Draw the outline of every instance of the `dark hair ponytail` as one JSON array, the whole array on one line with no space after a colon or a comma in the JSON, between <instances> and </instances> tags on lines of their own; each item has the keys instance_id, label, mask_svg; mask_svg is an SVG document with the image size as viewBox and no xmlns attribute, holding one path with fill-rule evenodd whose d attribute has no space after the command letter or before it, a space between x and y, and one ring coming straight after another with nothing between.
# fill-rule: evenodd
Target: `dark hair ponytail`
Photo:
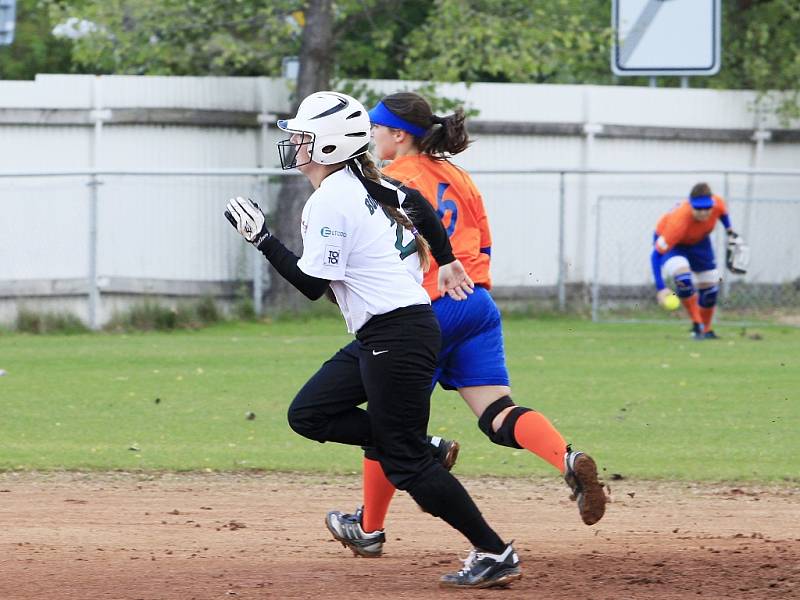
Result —
<instances>
[{"instance_id":1,"label":"dark hair ponytail","mask_svg":"<svg viewBox=\"0 0 800 600\"><path fill-rule=\"evenodd\" d=\"M445 159L466 150L471 143L466 127L464 110L459 107L453 114L443 117L433 114L432 109L428 101L422 96L413 92L399 92L382 98L382 102L391 112L405 120L426 130L425 135L421 137L415 136L415 144L420 152L438 160Z\"/></svg>"},{"instance_id":2,"label":"dark hair ponytail","mask_svg":"<svg viewBox=\"0 0 800 600\"><path fill-rule=\"evenodd\" d=\"M384 211L397 223L412 233L415 239L418 256L423 271L427 273L431 263L431 252L429 243L417 230L409 218L400 208L400 204L394 191L381 185L381 174L368 152L355 158L350 166L365 186L371 197L380 204Z\"/></svg>"}]
</instances>

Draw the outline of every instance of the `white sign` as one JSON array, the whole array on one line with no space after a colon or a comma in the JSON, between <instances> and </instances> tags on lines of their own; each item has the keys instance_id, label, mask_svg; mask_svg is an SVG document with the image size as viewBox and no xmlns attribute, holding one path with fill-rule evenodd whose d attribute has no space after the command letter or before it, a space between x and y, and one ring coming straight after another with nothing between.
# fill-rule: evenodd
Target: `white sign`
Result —
<instances>
[{"instance_id":1,"label":"white sign","mask_svg":"<svg viewBox=\"0 0 800 600\"><path fill-rule=\"evenodd\" d=\"M612 26L614 33L611 66L614 74L623 76L634 75L713 75L719 71L721 64L721 0L612 0Z\"/></svg>"},{"instance_id":2,"label":"white sign","mask_svg":"<svg viewBox=\"0 0 800 600\"><path fill-rule=\"evenodd\" d=\"M0 45L9 45L14 41L15 25L15 16L16 0L0 0Z\"/></svg>"}]
</instances>

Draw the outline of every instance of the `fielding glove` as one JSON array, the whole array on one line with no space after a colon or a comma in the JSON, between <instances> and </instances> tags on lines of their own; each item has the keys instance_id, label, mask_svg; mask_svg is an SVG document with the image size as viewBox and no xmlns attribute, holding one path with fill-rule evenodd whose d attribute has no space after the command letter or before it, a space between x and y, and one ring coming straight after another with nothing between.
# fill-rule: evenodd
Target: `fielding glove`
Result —
<instances>
[{"instance_id":1,"label":"fielding glove","mask_svg":"<svg viewBox=\"0 0 800 600\"><path fill-rule=\"evenodd\" d=\"M742 275L747 273L747 269L750 261L750 248L738 234L731 230L728 234L726 249L726 265L731 273Z\"/></svg>"}]
</instances>

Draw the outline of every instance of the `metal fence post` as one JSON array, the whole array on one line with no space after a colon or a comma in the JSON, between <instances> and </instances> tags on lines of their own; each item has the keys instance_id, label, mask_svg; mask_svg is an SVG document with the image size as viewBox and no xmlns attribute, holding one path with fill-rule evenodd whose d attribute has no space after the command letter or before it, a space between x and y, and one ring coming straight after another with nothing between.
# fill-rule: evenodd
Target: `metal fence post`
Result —
<instances>
[{"instance_id":1,"label":"metal fence post","mask_svg":"<svg viewBox=\"0 0 800 600\"><path fill-rule=\"evenodd\" d=\"M98 329L98 313L100 292L97 281L97 246L98 196L98 191L99 181L96 174L92 173L89 179L88 185L90 190L89 201L89 229L88 252L89 256L88 275L88 322L91 329Z\"/></svg>"},{"instance_id":2,"label":"metal fence post","mask_svg":"<svg viewBox=\"0 0 800 600\"><path fill-rule=\"evenodd\" d=\"M254 311L257 317L263 316L264 278L264 267L265 261L261 253L257 250L250 253L253 257L253 268L252 272L253 280L253 305ZM262 192L257 194L260 198L261 205L268 214L270 205L268 201L266 179L258 177L256 187Z\"/></svg>"},{"instance_id":3,"label":"metal fence post","mask_svg":"<svg viewBox=\"0 0 800 600\"><path fill-rule=\"evenodd\" d=\"M566 308L566 297L565 280L566 276L565 251L565 186L565 171L559 171L559 219L558 264L558 278L557 285L559 310L563 312Z\"/></svg>"},{"instance_id":4,"label":"metal fence post","mask_svg":"<svg viewBox=\"0 0 800 600\"><path fill-rule=\"evenodd\" d=\"M257 146L257 162L259 168L264 168L268 162L267 157L268 153L269 127L277 121L277 116L268 111L269 105L268 78L260 77L257 81L256 91L259 108L258 122L260 126L259 133L259 142ZM253 305L255 314L259 317L263 315L264 279L265 270L264 266L265 262L259 252L255 252L253 270ZM256 186L260 191L262 207L268 215L273 211L268 199L268 177L258 177Z\"/></svg>"},{"instance_id":5,"label":"metal fence post","mask_svg":"<svg viewBox=\"0 0 800 600\"><path fill-rule=\"evenodd\" d=\"M254 258L252 274L253 278L253 305L254 313L260 317L263 313L263 261L259 252L255 252L251 253Z\"/></svg>"},{"instance_id":6,"label":"metal fence post","mask_svg":"<svg viewBox=\"0 0 800 600\"><path fill-rule=\"evenodd\" d=\"M98 267L97 263L98 247L98 219L99 181L97 173L103 122L108 115L102 109L101 86L101 76L96 76L92 82L92 109L90 116L94 122L92 142L90 148L90 167L92 171L89 182L90 193L89 204L89 231L88 250L89 254L88 277L88 322L90 328L94 330L99 328L98 312L100 307L100 291L98 285Z\"/></svg>"},{"instance_id":7,"label":"metal fence post","mask_svg":"<svg viewBox=\"0 0 800 600\"><path fill-rule=\"evenodd\" d=\"M599 279L600 257L601 214L602 214L601 208L602 196L598 196L596 206L595 231L595 245L592 290L592 304L591 308L592 322L599 322Z\"/></svg>"},{"instance_id":8,"label":"metal fence post","mask_svg":"<svg viewBox=\"0 0 800 600\"><path fill-rule=\"evenodd\" d=\"M729 174L727 171L723 173L723 189L724 199L730 211L731 207L730 188L730 181ZM725 242L719 244L717 249L718 253L718 258L717 260L720 272L724 273L726 269L725 266ZM722 279L722 284L720 292L721 299L725 299L729 296L730 288L730 281L729 277L725 276Z\"/></svg>"}]
</instances>

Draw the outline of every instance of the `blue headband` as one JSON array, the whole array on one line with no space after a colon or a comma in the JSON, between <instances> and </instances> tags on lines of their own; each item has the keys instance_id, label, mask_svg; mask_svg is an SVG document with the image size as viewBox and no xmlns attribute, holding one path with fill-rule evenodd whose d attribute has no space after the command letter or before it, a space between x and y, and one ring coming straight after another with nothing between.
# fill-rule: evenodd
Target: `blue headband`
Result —
<instances>
[{"instance_id":1,"label":"blue headband","mask_svg":"<svg viewBox=\"0 0 800 600\"><path fill-rule=\"evenodd\" d=\"M705 210L709 209L713 207L714 203L712 196L697 196L699 197L690 198L690 203L692 207L697 210Z\"/></svg>"},{"instance_id":2,"label":"blue headband","mask_svg":"<svg viewBox=\"0 0 800 600\"><path fill-rule=\"evenodd\" d=\"M374 108L369 111L370 123L403 130L410 133L415 136L420 138L424 137L427 129L413 124L406 121L392 112L380 101Z\"/></svg>"}]
</instances>

